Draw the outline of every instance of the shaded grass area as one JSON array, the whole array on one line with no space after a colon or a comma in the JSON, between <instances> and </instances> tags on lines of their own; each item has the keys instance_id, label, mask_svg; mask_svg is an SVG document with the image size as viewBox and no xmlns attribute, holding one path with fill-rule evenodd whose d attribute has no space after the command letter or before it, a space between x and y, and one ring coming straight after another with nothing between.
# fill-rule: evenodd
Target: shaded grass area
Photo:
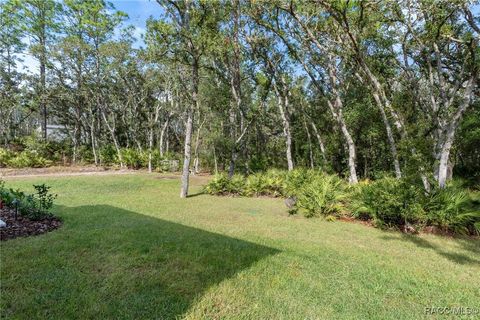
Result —
<instances>
[{"instance_id":1,"label":"shaded grass area","mask_svg":"<svg viewBox=\"0 0 480 320\"><path fill-rule=\"evenodd\" d=\"M425 307L438 306L480 307L480 244L479 240L443 238L431 235L412 236L375 229L358 224L288 217L282 199L216 197L199 194L200 186L206 180L193 180L192 198L178 199L179 181L174 179L157 179L160 175L130 175L120 176L15 179L7 181L7 185L29 189L33 182L46 181L59 196L55 212L64 219L64 226L59 230L37 237L1 242L1 318L73 318L172 319L177 318L262 319L393 319L432 318L424 313Z\"/></svg>"}]
</instances>

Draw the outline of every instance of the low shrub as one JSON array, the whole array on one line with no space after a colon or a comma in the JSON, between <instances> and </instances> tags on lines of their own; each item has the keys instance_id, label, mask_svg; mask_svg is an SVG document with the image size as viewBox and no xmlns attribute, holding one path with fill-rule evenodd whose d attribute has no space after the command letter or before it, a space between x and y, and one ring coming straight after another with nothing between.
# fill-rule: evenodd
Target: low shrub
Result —
<instances>
[{"instance_id":1,"label":"low shrub","mask_svg":"<svg viewBox=\"0 0 480 320\"><path fill-rule=\"evenodd\" d=\"M469 196L466 190L458 186L452 185L444 189L434 188L430 193L426 193L421 184L414 180L406 179L397 179L387 176L374 181L364 180L353 186L349 185L337 176L313 170L297 169L289 172L277 170L272 170L262 173L256 173L246 177L237 174L230 178L225 174L216 175L205 187L205 191L210 194L227 195L260 196L265 195L275 197L279 196L292 198L289 213L300 213L307 217L322 216L332 220L340 215L350 214L356 219L367 220L372 220L375 226L382 228L395 228L405 230L409 228L419 229L424 226L434 226L449 232L474 234L480 232L480 203L475 203Z\"/></svg>"},{"instance_id":2,"label":"low shrub","mask_svg":"<svg viewBox=\"0 0 480 320\"><path fill-rule=\"evenodd\" d=\"M35 168L46 167L52 165L52 161L45 158L40 155L35 151L29 150L25 150L14 154L6 161L6 167L19 168L31 167Z\"/></svg>"},{"instance_id":3,"label":"low shrub","mask_svg":"<svg viewBox=\"0 0 480 320\"><path fill-rule=\"evenodd\" d=\"M337 215L343 211L344 207L343 201L346 197L346 183L337 176L319 173L315 177L308 179L304 179L305 183L299 186L294 195L297 199L296 207L300 213L307 217L322 216L330 216Z\"/></svg>"},{"instance_id":4,"label":"low shrub","mask_svg":"<svg viewBox=\"0 0 480 320\"><path fill-rule=\"evenodd\" d=\"M52 216L51 210L56 195L50 193L50 187L44 184L38 185L34 185L36 192L33 194L27 194L23 191L6 188L3 181L0 181L0 199L6 206L18 208L20 214L32 220L40 220Z\"/></svg>"},{"instance_id":5,"label":"low shrub","mask_svg":"<svg viewBox=\"0 0 480 320\"><path fill-rule=\"evenodd\" d=\"M423 198L423 190L416 186L408 184L403 180L396 179L391 177L386 177L370 183L357 186L352 194L358 198L353 203L353 215L358 218L366 219L371 218L376 226L390 228L401 227L408 223L413 224L423 221L425 213L422 206Z\"/></svg>"},{"instance_id":6,"label":"low shrub","mask_svg":"<svg viewBox=\"0 0 480 320\"><path fill-rule=\"evenodd\" d=\"M248 176L245 185L245 195L251 195L259 196L266 195L276 197L284 195L284 191L285 173L280 170L272 169L266 172L262 173L258 173Z\"/></svg>"},{"instance_id":7,"label":"low shrub","mask_svg":"<svg viewBox=\"0 0 480 320\"><path fill-rule=\"evenodd\" d=\"M235 175L230 179L227 174L217 174L205 187L205 192L214 195L245 195L245 189L246 181L244 177L240 175Z\"/></svg>"},{"instance_id":8,"label":"low shrub","mask_svg":"<svg viewBox=\"0 0 480 320\"><path fill-rule=\"evenodd\" d=\"M406 179L398 179L387 177L365 184L359 184L353 188L351 206L354 218L363 219L372 219L376 226L384 228L397 228L402 229L408 224L420 228L424 226L434 226L444 231L456 233L469 234L480 233L480 207L474 204L466 190L454 184L450 185L443 189L434 186L430 193L426 193L422 186Z\"/></svg>"},{"instance_id":9,"label":"low shrub","mask_svg":"<svg viewBox=\"0 0 480 320\"><path fill-rule=\"evenodd\" d=\"M313 181L321 176L323 176L321 172L312 170L302 169L296 169L287 172L284 179L282 189L282 194L285 196L295 196L304 186L309 184L313 182Z\"/></svg>"},{"instance_id":10,"label":"low shrub","mask_svg":"<svg viewBox=\"0 0 480 320\"><path fill-rule=\"evenodd\" d=\"M100 161L102 165L112 165L117 163L118 161L117 152L114 146L110 144L109 144L102 146L99 151Z\"/></svg>"},{"instance_id":11,"label":"low shrub","mask_svg":"<svg viewBox=\"0 0 480 320\"><path fill-rule=\"evenodd\" d=\"M206 186L205 191L210 194L221 195L234 195L257 196L267 195L274 197L282 196L287 197L294 197L296 201L291 213L300 212L308 217L317 216L324 216L338 214L344 207L343 200L345 197L346 187L346 183L336 176L310 170L300 169L287 172L273 169L263 173L257 173L246 177L239 175L234 175L231 179L225 174L216 175Z\"/></svg>"},{"instance_id":12,"label":"low shrub","mask_svg":"<svg viewBox=\"0 0 480 320\"><path fill-rule=\"evenodd\" d=\"M6 149L2 148L0 148L0 167L7 167L9 161L13 156L13 152L10 151Z\"/></svg>"},{"instance_id":13,"label":"low shrub","mask_svg":"<svg viewBox=\"0 0 480 320\"><path fill-rule=\"evenodd\" d=\"M433 190L426 198L425 204L426 218L426 224L440 228L440 229L462 234L469 234L480 233L480 207L472 201L467 191L454 185L450 185L443 189L437 188Z\"/></svg>"},{"instance_id":14,"label":"low shrub","mask_svg":"<svg viewBox=\"0 0 480 320\"><path fill-rule=\"evenodd\" d=\"M137 169L144 168L148 166L148 154L145 152L136 149L128 148L123 148L119 151L121 152L124 164L129 168L133 169ZM119 162L118 158L116 162Z\"/></svg>"}]
</instances>

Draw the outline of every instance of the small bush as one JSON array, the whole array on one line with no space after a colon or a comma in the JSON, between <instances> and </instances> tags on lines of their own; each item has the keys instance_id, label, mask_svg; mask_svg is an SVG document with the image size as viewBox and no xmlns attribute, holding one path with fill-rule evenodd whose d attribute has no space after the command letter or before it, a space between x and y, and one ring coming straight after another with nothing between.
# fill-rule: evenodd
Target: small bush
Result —
<instances>
[{"instance_id":1,"label":"small bush","mask_svg":"<svg viewBox=\"0 0 480 320\"><path fill-rule=\"evenodd\" d=\"M283 184L282 189L282 194L285 196L295 196L298 192L300 190L306 185L312 183L312 181L322 175L322 173L311 170L301 169L296 169L286 173Z\"/></svg>"},{"instance_id":2,"label":"small bush","mask_svg":"<svg viewBox=\"0 0 480 320\"><path fill-rule=\"evenodd\" d=\"M471 200L468 194L465 190L453 185L451 185L443 189L435 188L426 198L425 204L426 218L426 224L435 226L441 229L463 234L472 233L480 233L480 207L473 205Z\"/></svg>"},{"instance_id":3,"label":"small bush","mask_svg":"<svg viewBox=\"0 0 480 320\"><path fill-rule=\"evenodd\" d=\"M284 184L286 173L283 171L275 169L271 169L264 173L263 181L264 185L264 189L262 193L268 195L275 197L282 196L284 195Z\"/></svg>"},{"instance_id":4,"label":"small bush","mask_svg":"<svg viewBox=\"0 0 480 320\"><path fill-rule=\"evenodd\" d=\"M13 157L13 153L10 151L6 149L2 148L0 148L0 167L7 167L8 165L9 160Z\"/></svg>"},{"instance_id":5,"label":"small bush","mask_svg":"<svg viewBox=\"0 0 480 320\"><path fill-rule=\"evenodd\" d=\"M18 208L20 214L32 220L40 220L52 216L50 210L53 205L53 201L57 197L49 192L50 188L44 184L40 185L34 185L36 192L35 194L27 194L19 190L9 189L5 188L3 180L0 184L0 199L6 206Z\"/></svg>"},{"instance_id":6,"label":"small bush","mask_svg":"<svg viewBox=\"0 0 480 320\"><path fill-rule=\"evenodd\" d=\"M114 146L110 144L109 145L105 145L100 148L100 153L99 151L100 158L100 162L104 165L112 165L118 163L117 152Z\"/></svg>"},{"instance_id":7,"label":"small bush","mask_svg":"<svg viewBox=\"0 0 480 320\"><path fill-rule=\"evenodd\" d=\"M308 181L296 191L297 202L296 206L299 212L304 214L306 217L323 216L335 215L340 213L344 207L343 201L346 196L346 183L334 175L318 174L309 181Z\"/></svg>"},{"instance_id":8,"label":"small bush","mask_svg":"<svg viewBox=\"0 0 480 320\"><path fill-rule=\"evenodd\" d=\"M218 174L206 185L205 190L208 193L214 195L226 195L231 194L230 178L225 174Z\"/></svg>"},{"instance_id":9,"label":"small bush","mask_svg":"<svg viewBox=\"0 0 480 320\"><path fill-rule=\"evenodd\" d=\"M23 151L15 154L6 161L6 166L16 168L32 167L34 168L47 167L51 165L52 161L46 159L40 155L36 151L28 150Z\"/></svg>"},{"instance_id":10,"label":"small bush","mask_svg":"<svg viewBox=\"0 0 480 320\"><path fill-rule=\"evenodd\" d=\"M148 154L139 150L130 148L124 148L119 152L121 152L124 164L129 168L136 169L144 168L148 166ZM119 161L117 158L117 162Z\"/></svg>"},{"instance_id":11,"label":"small bush","mask_svg":"<svg viewBox=\"0 0 480 320\"><path fill-rule=\"evenodd\" d=\"M358 187L356 195L360 200L354 204L354 215L357 217L368 217L372 219L376 225L380 227L393 228L402 226L407 223L414 224L422 221L425 213L422 206L423 190L418 186L408 184L403 180L387 177Z\"/></svg>"}]
</instances>

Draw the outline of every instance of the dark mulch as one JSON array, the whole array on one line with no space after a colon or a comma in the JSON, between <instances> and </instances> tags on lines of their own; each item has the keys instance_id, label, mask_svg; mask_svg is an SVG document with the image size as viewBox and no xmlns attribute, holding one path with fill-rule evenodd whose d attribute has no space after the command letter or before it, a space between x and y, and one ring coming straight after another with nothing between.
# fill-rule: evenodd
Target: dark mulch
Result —
<instances>
[{"instance_id":1,"label":"dark mulch","mask_svg":"<svg viewBox=\"0 0 480 320\"><path fill-rule=\"evenodd\" d=\"M0 209L0 219L4 221L7 225L6 227L0 228L0 240L2 241L19 237L23 237L37 235L45 233L53 230L59 228L62 224L61 220L57 218L53 217L40 220L36 221L33 221L19 214L16 220L14 214L15 214L15 210L9 208L5 208Z\"/></svg>"}]
</instances>

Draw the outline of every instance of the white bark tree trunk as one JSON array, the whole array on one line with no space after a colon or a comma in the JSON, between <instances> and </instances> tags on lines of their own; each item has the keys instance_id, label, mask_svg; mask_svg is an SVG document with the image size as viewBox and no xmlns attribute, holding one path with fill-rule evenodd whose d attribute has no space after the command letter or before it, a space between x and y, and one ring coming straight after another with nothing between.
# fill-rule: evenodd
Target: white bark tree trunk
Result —
<instances>
[{"instance_id":1,"label":"white bark tree trunk","mask_svg":"<svg viewBox=\"0 0 480 320\"><path fill-rule=\"evenodd\" d=\"M319 146L324 162L326 162L326 157L325 148L322 137L321 136L314 122L312 121L311 120L311 125L313 129L318 142Z\"/></svg>"}]
</instances>

